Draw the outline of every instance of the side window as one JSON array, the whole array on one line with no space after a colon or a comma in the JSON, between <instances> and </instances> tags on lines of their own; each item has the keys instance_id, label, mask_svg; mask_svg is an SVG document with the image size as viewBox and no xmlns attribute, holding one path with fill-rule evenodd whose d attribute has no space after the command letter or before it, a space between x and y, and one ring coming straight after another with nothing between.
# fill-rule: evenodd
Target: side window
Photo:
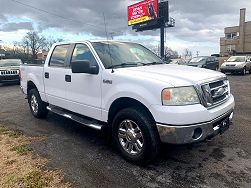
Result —
<instances>
[{"instance_id":1,"label":"side window","mask_svg":"<svg viewBox=\"0 0 251 188\"><path fill-rule=\"evenodd\" d=\"M75 48L73 52L71 62L77 61L81 61L86 60L90 61L91 65L93 65L97 64L97 63L92 53L88 47L87 45L83 44L76 44Z\"/></svg>"},{"instance_id":2,"label":"side window","mask_svg":"<svg viewBox=\"0 0 251 188\"><path fill-rule=\"evenodd\" d=\"M65 61L67 53L67 52L69 45L58 45L60 46L56 46L51 56L50 63L49 61L49 66L56 67L64 67L65 65Z\"/></svg>"},{"instance_id":3,"label":"side window","mask_svg":"<svg viewBox=\"0 0 251 188\"><path fill-rule=\"evenodd\" d=\"M209 62L213 62L214 60L214 58L212 57L208 57L207 60Z\"/></svg>"}]
</instances>

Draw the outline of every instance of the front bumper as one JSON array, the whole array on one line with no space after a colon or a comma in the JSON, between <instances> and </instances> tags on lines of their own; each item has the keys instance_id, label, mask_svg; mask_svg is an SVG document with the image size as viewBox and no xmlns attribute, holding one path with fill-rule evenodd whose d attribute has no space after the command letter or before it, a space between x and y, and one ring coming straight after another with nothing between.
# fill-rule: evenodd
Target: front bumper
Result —
<instances>
[{"instance_id":1,"label":"front bumper","mask_svg":"<svg viewBox=\"0 0 251 188\"><path fill-rule=\"evenodd\" d=\"M221 133L220 124L224 121L229 121L231 125L233 114L233 109L231 109L231 110L224 114L218 117L211 121L192 125L179 126L181 125L176 126L172 125L168 125L157 123L157 128L159 133L160 139L162 142L172 144L186 144L190 143L199 142L209 138L211 138Z\"/></svg>"},{"instance_id":2,"label":"front bumper","mask_svg":"<svg viewBox=\"0 0 251 188\"><path fill-rule=\"evenodd\" d=\"M222 67L220 68L221 72L238 73L243 71L243 67Z\"/></svg>"},{"instance_id":3,"label":"front bumper","mask_svg":"<svg viewBox=\"0 0 251 188\"><path fill-rule=\"evenodd\" d=\"M19 82L20 80L19 75L0 75L0 83L4 83L15 82Z\"/></svg>"}]
</instances>

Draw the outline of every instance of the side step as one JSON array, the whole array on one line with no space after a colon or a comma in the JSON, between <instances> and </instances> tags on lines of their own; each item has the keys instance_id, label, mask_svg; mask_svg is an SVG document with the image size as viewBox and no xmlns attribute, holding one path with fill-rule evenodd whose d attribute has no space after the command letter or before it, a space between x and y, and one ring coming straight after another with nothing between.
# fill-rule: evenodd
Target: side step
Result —
<instances>
[{"instance_id":1,"label":"side step","mask_svg":"<svg viewBox=\"0 0 251 188\"><path fill-rule=\"evenodd\" d=\"M98 121L92 120L86 119L88 118L83 117L80 115L76 115L75 113L71 112L70 112L59 107L54 106L50 105L51 106L47 106L47 109L52 112L67 118L72 120L89 127L94 129L97 130L101 130L104 125L99 124Z\"/></svg>"}]
</instances>

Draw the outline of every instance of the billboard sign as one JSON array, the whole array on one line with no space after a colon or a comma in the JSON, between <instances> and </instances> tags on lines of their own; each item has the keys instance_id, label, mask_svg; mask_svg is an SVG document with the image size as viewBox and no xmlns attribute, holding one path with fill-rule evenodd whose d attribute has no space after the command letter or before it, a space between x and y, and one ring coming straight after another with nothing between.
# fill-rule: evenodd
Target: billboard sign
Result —
<instances>
[{"instance_id":1,"label":"billboard sign","mask_svg":"<svg viewBox=\"0 0 251 188\"><path fill-rule=\"evenodd\" d=\"M145 22L156 19L158 16L158 0L146 0L135 4L128 6L128 26Z\"/></svg>"}]
</instances>

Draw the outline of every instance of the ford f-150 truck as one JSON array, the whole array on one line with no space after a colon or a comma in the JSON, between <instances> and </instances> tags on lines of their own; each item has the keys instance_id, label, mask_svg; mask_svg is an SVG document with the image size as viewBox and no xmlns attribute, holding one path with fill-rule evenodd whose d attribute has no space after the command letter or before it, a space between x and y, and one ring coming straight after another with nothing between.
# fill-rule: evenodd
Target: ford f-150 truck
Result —
<instances>
[{"instance_id":1,"label":"ford f-150 truck","mask_svg":"<svg viewBox=\"0 0 251 188\"><path fill-rule=\"evenodd\" d=\"M49 52L44 65L21 65L20 71L21 79L21 89L27 97L31 112L37 118L45 117L50 111L97 130L105 129L109 134L115 145L126 160L139 164L151 161L158 153L161 142L173 144L185 144L203 141L223 132L228 129L232 121L234 108L234 98L231 94L229 82L225 74L219 72L193 67L178 65L166 64L155 54L140 44L115 41L83 41L79 42L54 44Z\"/></svg>"}]
</instances>

